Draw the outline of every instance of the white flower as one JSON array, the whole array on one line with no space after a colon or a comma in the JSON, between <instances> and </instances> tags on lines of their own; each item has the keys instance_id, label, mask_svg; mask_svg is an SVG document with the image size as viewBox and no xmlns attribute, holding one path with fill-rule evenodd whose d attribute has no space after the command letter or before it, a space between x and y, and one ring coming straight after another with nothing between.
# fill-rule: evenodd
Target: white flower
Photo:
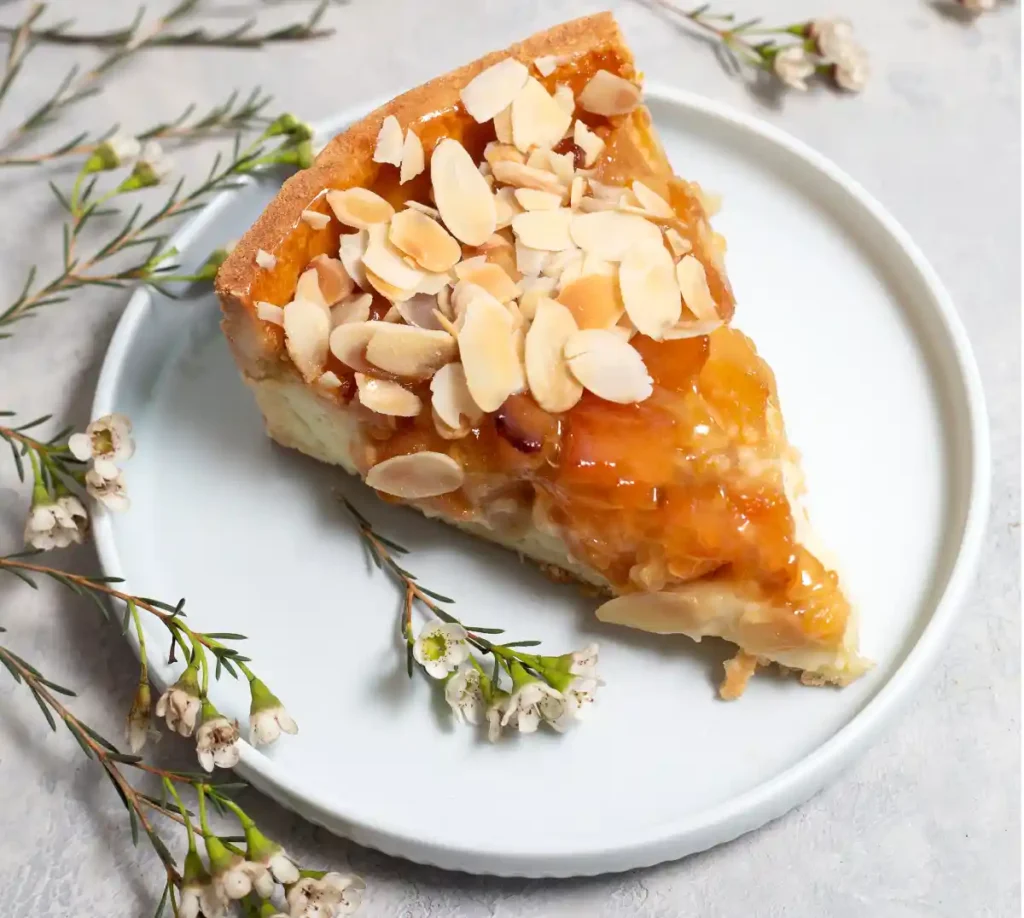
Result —
<instances>
[{"instance_id":1,"label":"white flower","mask_svg":"<svg viewBox=\"0 0 1024 918\"><path fill-rule=\"evenodd\" d=\"M127 510L130 503L121 471L109 460L97 459L85 475L86 488L89 495L111 511L120 512Z\"/></svg>"},{"instance_id":2,"label":"white flower","mask_svg":"<svg viewBox=\"0 0 1024 918\"><path fill-rule=\"evenodd\" d=\"M958 0L961 6L966 10L971 13L977 14L994 11L999 4L999 0Z\"/></svg>"},{"instance_id":3,"label":"white flower","mask_svg":"<svg viewBox=\"0 0 1024 918\"><path fill-rule=\"evenodd\" d=\"M854 44L850 44L843 49L841 55L834 61L833 78L838 86L846 91L858 92L864 89L870 75L870 70L866 51Z\"/></svg>"},{"instance_id":4,"label":"white flower","mask_svg":"<svg viewBox=\"0 0 1024 918\"><path fill-rule=\"evenodd\" d=\"M814 40L818 51L826 61L836 61L846 46L853 43L853 27L848 20L841 18L827 18L811 21L809 31L811 36Z\"/></svg>"},{"instance_id":5,"label":"white flower","mask_svg":"<svg viewBox=\"0 0 1024 918\"><path fill-rule=\"evenodd\" d=\"M240 755L239 743L240 735L238 724L221 715L216 715L202 724L196 732L197 748L197 757L202 767L208 772L212 772L214 767L225 768L232 768L238 763Z\"/></svg>"},{"instance_id":6,"label":"white flower","mask_svg":"<svg viewBox=\"0 0 1024 918\"><path fill-rule=\"evenodd\" d=\"M540 701L538 707L541 717L559 732L565 732L575 720L585 720L594 701L599 683L596 679L576 676L568 685L557 699L548 695Z\"/></svg>"},{"instance_id":7,"label":"white flower","mask_svg":"<svg viewBox=\"0 0 1024 918\"><path fill-rule=\"evenodd\" d=\"M126 164L137 157L141 148L141 143L133 136L117 131L97 146L88 158L83 168L86 173L91 173L114 169Z\"/></svg>"},{"instance_id":8,"label":"white flower","mask_svg":"<svg viewBox=\"0 0 1024 918\"><path fill-rule=\"evenodd\" d=\"M52 502L50 500L34 502L26 522L24 537L26 544L40 550L48 550L66 547L73 543L81 544L88 525L88 514L78 498L71 495L65 495Z\"/></svg>"},{"instance_id":9,"label":"white flower","mask_svg":"<svg viewBox=\"0 0 1024 918\"><path fill-rule=\"evenodd\" d=\"M199 902L202 915L206 918L224 918L228 915L231 905L231 901L222 885L214 879L203 885L199 892Z\"/></svg>"},{"instance_id":10,"label":"white flower","mask_svg":"<svg viewBox=\"0 0 1024 918\"><path fill-rule=\"evenodd\" d=\"M354 913L361 903L365 883L360 877L330 872L319 879L307 877L301 879L287 891L287 896L290 918L333 918Z\"/></svg>"},{"instance_id":11,"label":"white flower","mask_svg":"<svg viewBox=\"0 0 1024 918\"><path fill-rule=\"evenodd\" d=\"M293 735L298 732L298 725L283 706L277 706L252 713L250 717L250 725L251 739L255 745L265 745L275 742L282 731Z\"/></svg>"},{"instance_id":12,"label":"white flower","mask_svg":"<svg viewBox=\"0 0 1024 918\"><path fill-rule=\"evenodd\" d=\"M445 698L457 721L461 723L479 724L485 703L481 686L480 673L473 664L467 661L461 664L457 672L449 678L445 685Z\"/></svg>"},{"instance_id":13,"label":"white flower","mask_svg":"<svg viewBox=\"0 0 1024 918\"><path fill-rule=\"evenodd\" d=\"M143 145L135 171L139 174L145 173L145 184L157 184L167 178L174 170L173 160L165 154L159 143L155 141L148 141Z\"/></svg>"},{"instance_id":14,"label":"white flower","mask_svg":"<svg viewBox=\"0 0 1024 918\"><path fill-rule=\"evenodd\" d=\"M578 651L571 653L569 661L569 673L593 679L597 679L596 672L599 655L599 644L593 643Z\"/></svg>"},{"instance_id":15,"label":"white flower","mask_svg":"<svg viewBox=\"0 0 1024 918\"><path fill-rule=\"evenodd\" d=\"M496 698L487 709L486 714L486 718L488 726L488 740L493 743L498 741L501 735L502 725L502 719L507 709L509 698L508 694L504 692L496 692Z\"/></svg>"},{"instance_id":16,"label":"white flower","mask_svg":"<svg viewBox=\"0 0 1024 918\"><path fill-rule=\"evenodd\" d=\"M277 881L283 885L290 885L298 881L300 877L299 869L290 858L283 848L278 848L260 861L270 872Z\"/></svg>"},{"instance_id":17,"label":"white flower","mask_svg":"<svg viewBox=\"0 0 1024 918\"><path fill-rule=\"evenodd\" d=\"M161 695L157 702L155 712L157 717L165 717L168 729L183 736L191 736L195 728L196 722L202 706L198 693L198 686L193 677L189 679L190 670L187 671L177 683Z\"/></svg>"},{"instance_id":18,"label":"white flower","mask_svg":"<svg viewBox=\"0 0 1024 918\"><path fill-rule=\"evenodd\" d=\"M416 640L413 649L414 657L431 677L438 679L443 678L468 658L469 650L466 643L467 633L463 627L456 623L433 622L422 629Z\"/></svg>"},{"instance_id":19,"label":"white flower","mask_svg":"<svg viewBox=\"0 0 1024 918\"><path fill-rule=\"evenodd\" d=\"M233 900L240 900L254 890L262 898L269 898L273 893L275 886L274 879L266 865L249 861L237 855L229 867L215 877L215 881L220 883L227 897Z\"/></svg>"},{"instance_id":20,"label":"white flower","mask_svg":"<svg viewBox=\"0 0 1024 918\"><path fill-rule=\"evenodd\" d=\"M543 719L559 718L566 702L562 694L548 684L538 680L532 680L522 684L513 691L501 720L501 727L511 725L516 726L521 733L532 733L536 731L542 718L540 706L543 702L549 715Z\"/></svg>"},{"instance_id":21,"label":"white flower","mask_svg":"<svg viewBox=\"0 0 1024 918\"><path fill-rule=\"evenodd\" d=\"M180 900L178 908L178 918L198 918L201 908L201 895L205 884L191 881L183 884L180 894Z\"/></svg>"},{"instance_id":22,"label":"white flower","mask_svg":"<svg viewBox=\"0 0 1024 918\"><path fill-rule=\"evenodd\" d=\"M782 49L775 54L773 61L773 68L775 73L781 81L789 87L803 91L807 89L806 79L815 73L815 64L802 46L798 44L792 44Z\"/></svg>"},{"instance_id":23,"label":"white flower","mask_svg":"<svg viewBox=\"0 0 1024 918\"><path fill-rule=\"evenodd\" d=\"M77 459L84 461L91 459L104 459L113 462L126 461L134 455L135 445L131 434L132 428L131 421L126 415L115 413L99 418L91 422L84 433L75 433L68 439L68 448Z\"/></svg>"}]
</instances>

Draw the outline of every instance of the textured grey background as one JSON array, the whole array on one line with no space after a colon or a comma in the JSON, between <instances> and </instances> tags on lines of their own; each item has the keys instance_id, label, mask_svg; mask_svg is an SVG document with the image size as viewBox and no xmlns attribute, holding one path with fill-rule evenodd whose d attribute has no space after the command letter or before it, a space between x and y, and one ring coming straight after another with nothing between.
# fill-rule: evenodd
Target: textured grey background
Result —
<instances>
[{"instance_id":1,"label":"textured grey background","mask_svg":"<svg viewBox=\"0 0 1024 918\"><path fill-rule=\"evenodd\" d=\"M332 838L251 792L248 805L287 846L313 863L361 872L370 886L363 914L374 916L764 916L1001 918L1020 914L1020 580L1020 21L1015 4L969 25L921 0L731 0L729 8L742 15L760 12L776 23L841 12L851 16L874 61L874 79L861 97L838 97L822 90L774 103L723 73L709 49L641 2L612 3L647 75L697 91L779 124L838 162L886 204L930 256L958 303L981 365L993 431L993 506L980 575L942 661L904 716L839 781L790 815L732 844L677 863L605 878L546 882L476 878L409 865ZM233 87L262 83L283 106L313 120L364 99L400 90L546 25L601 8L591 3L530 0L353 0L328 14L338 33L332 40L263 52L154 50L137 58L111 77L105 94L78 106L49 138L116 121L138 130L194 100L216 100ZM66 733L51 735L26 692L0 673L0 915L40 917L149 914L161 871L145 844L132 851L124 812L111 789ZM75 709L115 736L134 687L135 662L116 630L101 625L90 607L47 585L36 593L12 579L0 582L0 618L8 645L81 694ZM28 417L52 411L61 419L84 424L102 355L127 295L89 290L21 327L14 341L0 342L0 403ZM59 257L59 216L39 172L0 171L0 302L7 302L33 261L48 275ZM37 51L0 115L1 128L53 87L71 59L92 60L89 50L44 48ZM19 547L28 494L0 458L0 551ZM134 6L125 0L89 5L89 28L127 21ZM297 16L307 4L263 1L268 21ZM260 4L239 0L207 0L216 15ZM181 164L197 172L211 154L209 148L179 156ZM82 548L68 558L83 571L96 569L92 549ZM81 14L83 3L57 0L54 13ZM2 3L0 21L12 21L25 4ZM53 175L66 188L73 174L66 166ZM422 777L410 776L409 794L422 791Z\"/></svg>"}]
</instances>

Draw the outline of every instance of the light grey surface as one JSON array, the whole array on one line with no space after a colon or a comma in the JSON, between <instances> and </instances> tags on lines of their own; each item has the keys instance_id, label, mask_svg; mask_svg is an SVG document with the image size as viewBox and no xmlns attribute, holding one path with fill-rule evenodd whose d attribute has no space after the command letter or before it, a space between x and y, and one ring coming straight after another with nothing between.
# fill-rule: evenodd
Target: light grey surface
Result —
<instances>
[{"instance_id":1,"label":"light grey surface","mask_svg":"<svg viewBox=\"0 0 1024 918\"><path fill-rule=\"evenodd\" d=\"M252 793L248 806L288 847L312 863L361 872L369 885L363 913L372 916L677 916L994 916L1019 915L1020 479L1020 222L1019 12L1014 6L967 26L920 1L732 0L729 9L783 21L845 11L872 54L875 76L863 97L838 97L821 90L775 103L723 74L709 50L639 2L612 3L648 77L704 93L782 126L838 162L890 207L933 261L958 304L981 365L992 423L994 488L987 546L972 598L939 667L906 714L845 776L802 808L748 837L686 861L601 879L549 882L474 878L408 865L334 839ZM354 0L328 14L340 33L332 40L262 52L150 51L110 78L108 91L76 108L49 139L119 120L130 130L175 113L189 101L217 99L231 87L262 83L284 107L312 120L361 100L400 90L540 27L601 7L577 2L446 0L443 5L389 0ZM0 675L0 914L41 916L147 914L154 904L161 870L144 844L133 852L123 809L108 784L65 733L51 735L29 696ZM135 660L115 629L99 624L92 608L45 584L37 594L15 580L0 581L0 619L6 644L82 695L74 708L91 723L115 736L134 687ZM102 354L127 294L86 290L68 304L52 307L0 345L0 407L84 424ZM33 261L47 277L59 258L59 215L39 172L0 172L0 302L7 303ZM73 49L39 49L0 114L0 127L43 96L75 55ZM17 549L29 494L0 459L0 551ZM429 776L418 773L410 750L409 805L430 802ZM132 3L111 1L94 28L130 18ZM886 449L865 431L851 431L851 448ZM207 147L178 159L197 173L212 153ZM88 547L68 557L81 570L96 569ZM302 3L269 4L271 17L294 16ZM47 174L66 188L73 175L66 167ZM0 20L14 19L19 4L0 6ZM54 2L55 14L79 6Z\"/></svg>"}]
</instances>

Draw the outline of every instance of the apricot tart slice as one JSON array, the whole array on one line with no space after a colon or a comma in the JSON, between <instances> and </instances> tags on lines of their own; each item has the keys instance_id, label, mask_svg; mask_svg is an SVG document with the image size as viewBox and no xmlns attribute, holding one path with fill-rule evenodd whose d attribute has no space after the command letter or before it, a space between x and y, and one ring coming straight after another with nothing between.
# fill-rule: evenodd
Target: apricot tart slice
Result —
<instances>
[{"instance_id":1,"label":"apricot tart slice","mask_svg":"<svg viewBox=\"0 0 1024 918\"><path fill-rule=\"evenodd\" d=\"M308 169L291 178L223 265L217 279L225 335L276 441L359 475L385 499L404 503L531 557L550 571L597 587L611 596L596 612L601 619L660 633L721 636L740 647L727 666L722 695L737 696L758 664L771 661L802 671L805 682L845 683L863 672L853 614L834 572L813 552L806 518L796 502L801 483L797 459L786 440L773 375L748 338L729 326L735 305L723 264L724 242L708 225L709 202L698 186L674 176L643 104L638 73L613 17L603 14L566 23L404 93L333 139Z\"/></svg>"}]
</instances>

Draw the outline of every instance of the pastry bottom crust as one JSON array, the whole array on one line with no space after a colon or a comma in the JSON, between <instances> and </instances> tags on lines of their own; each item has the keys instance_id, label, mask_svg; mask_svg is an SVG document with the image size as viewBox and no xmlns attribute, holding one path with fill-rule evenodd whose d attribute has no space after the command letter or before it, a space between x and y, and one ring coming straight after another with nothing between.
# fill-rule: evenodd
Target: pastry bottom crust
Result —
<instances>
[{"instance_id":1,"label":"pastry bottom crust","mask_svg":"<svg viewBox=\"0 0 1024 918\"><path fill-rule=\"evenodd\" d=\"M799 630L780 626L787 616L738 582L710 578L679 585L659 595L658 601L649 605L642 618L631 612L626 622L617 620L615 601L602 606L599 619L661 634L684 634L699 642L705 636L721 637L738 645L747 657L755 657L759 665L773 662L801 672L804 683L845 685L865 672L871 665L857 654L857 622L852 611L840 647L800 646ZM317 392L298 378L246 379L264 416L268 434L279 443L357 475L358 423L353 413ZM452 519L432 509L410 504L420 511L530 558L544 568L567 572L570 578L611 595L611 585L597 572L570 557L557 534L535 523L524 531L509 535L483 522ZM791 493L801 542L817 551L813 534L802 513L797 510L798 472L796 463L787 463L787 492ZM727 665L722 697L736 698L745 684Z\"/></svg>"}]
</instances>

